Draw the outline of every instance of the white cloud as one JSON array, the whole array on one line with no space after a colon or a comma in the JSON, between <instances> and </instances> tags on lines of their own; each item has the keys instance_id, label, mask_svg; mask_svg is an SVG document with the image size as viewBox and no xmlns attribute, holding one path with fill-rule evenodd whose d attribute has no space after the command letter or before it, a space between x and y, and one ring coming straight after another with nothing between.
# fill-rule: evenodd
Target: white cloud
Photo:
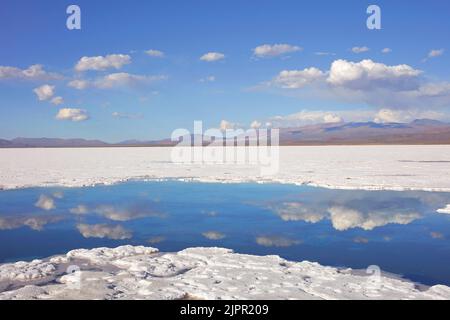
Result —
<instances>
[{"instance_id":1,"label":"white cloud","mask_svg":"<svg viewBox=\"0 0 450 320\"><path fill-rule=\"evenodd\" d=\"M120 119L139 119L143 118L143 115L141 114L133 114L117 112L112 112L112 117Z\"/></svg>"},{"instance_id":2,"label":"white cloud","mask_svg":"<svg viewBox=\"0 0 450 320\"><path fill-rule=\"evenodd\" d=\"M367 52L370 50L368 47L364 46L360 47L356 46L351 49L352 52L357 54Z\"/></svg>"},{"instance_id":3,"label":"white cloud","mask_svg":"<svg viewBox=\"0 0 450 320\"><path fill-rule=\"evenodd\" d=\"M84 238L107 238L115 240L119 240L130 239L132 236L132 232L119 225L114 226L106 224L96 224L92 225L84 224L77 224L77 228Z\"/></svg>"},{"instance_id":4,"label":"white cloud","mask_svg":"<svg viewBox=\"0 0 450 320\"><path fill-rule=\"evenodd\" d=\"M337 123L342 122L345 120L336 113L332 112L324 111L313 111L303 110L297 113L284 116L278 116L271 119L272 123L274 123L276 127L296 126L300 126L316 124L325 123Z\"/></svg>"},{"instance_id":5,"label":"white cloud","mask_svg":"<svg viewBox=\"0 0 450 320\"><path fill-rule=\"evenodd\" d=\"M59 105L64 103L64 99L60 96L56 96L58 97L53 97L55 98L51 99L51 103L55 105Z\"/></svg>"},{"instance_id":6,"label":"white cloud","mask_svg":"<svg viewBox=\"0 0 450 320\"><path fill-rule=\"evenodd\" d=\"M62 77L61 75L54 73L50 73L44 70L43 66L39 64L30 66L26 69L21 69L16 67L6 66L0 66L0 79L12 79L33 80L48 80L61 79Z\"/></svg>"},{"instance_id":7,"label":"white cloud","mask_svg":"<svg viewBox=\"0 0 450 320\"><path fill-rule=\"evenodd\" d=\"M200 57L201 62L202 61L211 62L222 60L226 57L225 56L223 53L215 52L208 52Z\"/></svg>"},{"instance_id":8,"label":"white cloud","mask_svg":"<svg viewBox=\"0 0 450 320\"><path fill-rule=\"evenodd\" d=\"M443 49L432 49L434 50L430 50L427 57L430 58L439 57L437 56L442 56L444 54L445 50Z\"/></svg>"},{"instance_id":9,"label":"white cloud","mask_svg":"<svg viewBox=\"0 0 450 320\"><path fill-rule=\"evenodd\" d=\"M161 58L163 58L165 56L164 52L158 50L152 49L146 51L146 54L152 57Z\"/></svg>"},{"instance_id":10,"label":"white cloud","mask_svg":"<svg viewBox=\"0 0 450 320\"><path fill-rule=\"evenodd\" d=\"M89 86L89 82L85 80L74 80L68 83L69 88L70 87L72 87L79 90L82 90L88 87Z\"/></svg>"},{"instance_id":11,"label":"white cloud","mask_svg":"<svg viewBox=\"0 0 450 320\"><path fill-rule=\"evenodd\" d=\"M450 100L450 83L429 84L422 76L422 71L405 64L395 65L389 65L378 63L368 59L355 62L340 59L334 61L327 72L314 67L307 68L303 70L283 70L268 84L285 89L301 89L307 87L314 90L310 92L321 97L334 100L337 98L353 102L363 102L381 107L392 105L397 106L403 106L424 105L418 98L433 95L443 96L431 102L447 105ZM426 101L429 106L430 101Z\"/></svg>"},{"instance_id":12,"label":"white cloud","mask_svg":"<svg viewBox=\"0 0 450 320\"><path fill-rule=\"evenodd\" d=\"M81 58L75 66L75 70L80 72L90 70L94 70L98 71L101 70L105 70L113 68L118 69L122 68L125 65L131 63L131 58L129 55L117 54L110 54L112 55L89 57L85 56Z\"/></svg>"},{"instance_id":13,"label":"white cloud","mask_svg":"<svg viewBox=\"0 0 450 320\"><path fill-rule=\"evenodd\" d=\"M296 89L301 88L307 85L320 80L326 75L322 71L314 67L310 67L312 68L307 68L303 70L287 70L281 71L278 75L272 82L274 84L282 88L291 89Z\"/></svg>"},{"instance_id":14,"label":"white cloud","mask_svg":"<svg viewBox=\"0 0 450 320\"><path fill-rule=\"evenodd\" d=\"M49 99L54 96L55 90L54 92L55 86L53 86L46 84L34 89L33 91L37 96L40 101L44 101Z\"/></svg>"},{"instance_id":15,"label":"white cloud","mask_svg":"<svg viewBox=\"0 0 450 320\"><path fill-rule=\"evenodd\" d=\"M374 116L373 121L377 123L408 123L414 120L419 119L424 119L439 120L444 121L450 119L446 114L431 110L407 109L388 109L384 108L376 112Z\"/></svg>"},{"instance_id":16,"label":"white cloud","mask_svg":"<svg viewBox=\"0 0 450 320\"><path fill-rule=\"evenodd\" d=\"M250 128L255 129L259 129L262 125L262 123L256 120L255 120L250 124Z\"/></svg>"},{"instance_id":17,"label":"white cloud","mask_svg":"<svg viewBox=\"0 0 450 320\"><path fill-rule=\"evenodd\" d=\"M127 86L143 83L151 83L153 82L167 79L167 77L162 75L152 76L137 75L126 73L113 73L105 76L95 81L95 86L102 89L108 89L116 87Z\"/></svg>"},{"instance_id":18,"label":"white cloud","mask_svg":"<svg viewBox=\"0 0 450 320\"><path fill-rule=\"evenodd\" d=\"M54 199L48 196L44 195L40 195L39 199L38 200L35 204L35 206L44 210L51 210L56 208L54 201Z\"/></svg>"},{"instance_id":19,"label":"white cloud","mask_svg":"<svg viewBox=\"0 0 450 320\"><path fill-rule=\"evenodd\" d=\"M219 127L221 131L231 130L235 128L236 126L235 124L226 120L221 120Z\"/></svg>"},{"instance_id":20,"label":"white cloud","mask_svg":"<svg viewBox=\"0 0 450 320\"><path fill-rule=\"evenodd\" d=\"M72 108L64 108L59 110L56 116L57 121L58 120L69 120L75 122L83 121L89 119L89 117L86 110L82 109Z\"/></svg>"},{"instance_id":21,"label":"white cloud","mask_svg":"<svg viewBox=\"0 0 450 320\"><path fill-rule=\"evenodd\" d=\"M359 90L363 89L372 90L378 87L387 87L392 89L403 90L417 87L417 77L422 73L408 65L403 64L401 65L389 66L381 63L377 63L369 59L358 62L352 62L344 60L337 60L332 63L327 80L328 83L334 86L343 87Z\"/></svg>"},{"instance_id":22,"label":"white cloud","mask_svg":"<svg viewBox=\"0 0 450 320\"><path fill-rule=\"evenodd\" d=\"M215 231L207 231L209 232L205 232L201 234L206 238L210 240L220 240L226 237L225 236L223 233L222 233Z\"/></svg>"},{"instance_id":23,"label":"white cloud","mask_svg":"<svg viewBox=\"0 0 450 320\"><path fill-rule=\"evenodd\" d=\"M262 58L269 57L273 57L283 55L289 53L300 51L303 49L299 46L295 46L287 44L275 44L273 45L265 44L254 48L253 52L256 57Z\"/></svg>"},{"instance_id":24,"label":"white cloud","mask_svg":"<svg viewBox=\"0 0 450 320\"><path fill-rule=\"evenodd\" d=\"M392 51L392 49L390 48L385 48L380 51L384 54L391 53Z\"/></svg>"},{"instance_id":25,"label":"white cloud","mask_svg":"<svg viewBox=\"0 0 450 320\"><path fill-rule=\"evenodd\" d=\"M301 241L289 239L284 237L274 236L269 237L267 236L261 236L256 238L256 243L262 246L269 247L287 247L301 243Z\"/></svg>"}]
</instances>

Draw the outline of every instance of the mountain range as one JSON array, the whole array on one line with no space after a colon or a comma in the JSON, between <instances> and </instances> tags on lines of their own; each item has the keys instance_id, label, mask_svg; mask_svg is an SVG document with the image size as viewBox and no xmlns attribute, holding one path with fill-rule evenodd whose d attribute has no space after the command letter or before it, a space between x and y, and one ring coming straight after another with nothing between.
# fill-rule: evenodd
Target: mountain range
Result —
<instances>
[{"instance_id":1,"label":"mountain range","mask_svg":"<svg viewBox=\"0 0 450 320\"><path fill-rule=\"evenodd\" d=\"M280 128L280 145L342 145L375 144L450 144L450 124L434 120L420 119L407 123L386 123L364 122L334 123L318 124L299 127L284 128ZM27 148L50 147L54 148L63 147L120 147L143 146L172 146L178 143L167 139L150 141L134 140L128 140L116 143L109 143L99 140L73 139L45 138L17 138L10 140L0 139L0 148Z\"/></svg>"}]
</instances>

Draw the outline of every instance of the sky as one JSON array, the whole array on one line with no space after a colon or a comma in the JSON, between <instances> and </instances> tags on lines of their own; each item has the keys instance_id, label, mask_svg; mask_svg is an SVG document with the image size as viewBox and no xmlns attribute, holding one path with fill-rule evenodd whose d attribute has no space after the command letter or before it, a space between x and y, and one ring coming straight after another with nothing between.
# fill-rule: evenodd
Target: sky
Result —
<instances>
[{"instance_id":1,"label":"sky","mask_svg":"<svg viewBox=\"0 0 450 320\"><path fill-rule=\"evenodd\" d=\"M424 1L367 1L357 0L335 1L262 1L215 0L167 1L37 0L2 0L0 14L0 138L32 137L85 138L116 142L130 139L151 140L169 137L177 127L192 130L194 120L202 120L204 128L225 128L275 127L347 121L406 122L423 118L450 121L450 54L448 44L450 37L450 2L438 0ZM73 3L81 8L81 30L68 30L66 8ZM371 30L366 27L367 9L373 3L381 8L381 30Z\"/></svg>"}]
</instances>

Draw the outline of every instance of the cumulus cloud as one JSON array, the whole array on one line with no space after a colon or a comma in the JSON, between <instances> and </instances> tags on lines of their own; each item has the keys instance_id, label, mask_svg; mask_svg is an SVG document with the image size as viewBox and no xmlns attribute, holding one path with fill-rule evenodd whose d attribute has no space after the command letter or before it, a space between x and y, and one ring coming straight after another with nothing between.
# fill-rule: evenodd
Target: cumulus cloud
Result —
<instances>
[{"instance_id":1,"label":"cumulus cloud","mask_svg":"<svg viewBox=\"0 0 450 320\"><path fill-rule=\"evenodd\" d=\"M284 116L277 116L271 119L272 124L276 127L302 126L307 125L319 124L326 123L339 123L344 121L343 117L334 112L328 111L313 111L303 110L297 113Z\"/></svg>"},{"instance_id":2,"label":"cumulus cloud","mask_svg":"<svg viewBox=\"0 0 450 320\"><path fill-rule=\"evenodd\" d=\"M129 55L117 54L112 54L105 56L99 56L89 57L85 56L81 58L75 66L75 70L79 72L91 70L97 71L111 69L111 68L118 69L122 68L125 65L131 63L131 58Z\"/></svg>"},{"instance_id":3,"label":"cumulus cloud","mask_svg":"<svg viewBox=\"0 0 450 320\"><path fill-rule=\"evenodd\" d=\"M360 47L356 46L351 49L352 52L357 54L367 52L370 50L368 47L364 46Z\"/></svg>"},{"instance_id":4,"label":"cumulus cloud","mask_svg":"<svg viewBox=\"0 0 450 320\"><path fill-rule=\"evenodd\" d=\"M373 121L377 123L408 123L417 119L424 119L439 120L443 121L450 120L448 115L444 113L439 112L431 110L408 109L404 109L396 110L384 108L376 112L374 116Z\"/></svg>"},{"instance_id":5,"label":"cumulus cloud","mask_svg":"<svg viewBox=\"0 0 450 320\"><path fill-rule=\"evenodd\" d=\"M226 57L225 56L223 53L215 52L208 52L200 57L200 60L203 61L209 62L213 62L217 61L222 60Z\"/></svg>"},{"instance_id":6,"label":"cumulus cloud","mask_svg":"<svg viewBox=\"0 0 450 320\"><path fill-rule=\"evenodd\" d=\"M279 73L276 77L266 84L265 89L269 86L292 90L294 94L314 96L325 100L329 99L355 103L365 103L380 108L410 108L427 106L431 107L448 106L450 102L450 84L446 82L434 83L429 81L423 76L423 72L405 64L395 65L389 65L375 62L369 59L355 62L339 59L332 63L329 70L324 71L314 67L307 68L303 70L285 70Z\"/></svg>"},{"instance_id":7,"label":"cumulus cloud","mask_svg":"<svg viewBox=\"0 0 450 320\"><path fill-rule=\"evenodd\" d=\"M58 97L55 97L51 99L51 103L55 105L60 105L64 103L64 99L60 96L56 96Z\"/></svg>"},{"instance_id":8,"label":"cumulus cloud","mask_svg":"<svg viewBox=\"0 0 450 320\"><path fill-rule=\"evenodd\" d=\"M97 224L92 225L84 224L77 224L77 228L84 238L106 238L115 240L119 240L130 239L132 236L132 232L119 225Z\"/></svg>"},{"instance_id":9,"label":"cumulus cloud","mask_svg":"<svg viewBox=\"0 0 450 320\"><path fill-rule=\"evenodd\" d=\"M307 85L313 83L322 79L326 75L322 71L314 67L310 67L312 68L307 68L303 70L284 70L280 72L272 82L274 84L282 88L291 89L297 89L302 88Z\"/></svg>"},{"instance_id":10,"label":"cumulus cloud","mask_svg":"<svg viewBox=\"0 0 450 320\"><path fill-rule=\"evenodd\" d=\"M392 52L392 49L390 48L384 48L384 50L383 48L381 52L384 54L387 54Z\"/></svg>"},{"instance_id":11,"label":"cumulus cloud","mask_svg":"<svg viewBox=\"0 0 450 320\"><path fill-rule=\"evenodd\" d=\"M40 231L48 224L57 222L63 219L61 216L49 215L45 216L39 215L34 216L18 216L0 217L0 230L10 230L17 229L23 227L28 227L33 230Z\"/></svg>"},{"instance_id":12,"label":"cumulus cloud","mask_svg":"<svg viewBox=\"0 0 450 320\"><path fill-rule=\"evenodd\" d=\"M298 240L295 240L283 237L275 236L261 236L256 238L256 243L262 246L269 247L288 247L294 245L300 244L302 242Z\"/></svg>"},{"instance_id":13,"label":"cumulus cloud","mask_svg":"<svg viewBox=\"0 0 450 320\"><path fill-rule=\"evenodd\" d=\"M153 82L167 79L166 76L159 75L155 76L137 75L126 73L112 73L114 74L109 74L95 81L95 86L102 89L108 89L116 87L129 86L140 84L151 83Z\"/></svg>"},{"instance_id":14,"label":"cumulus cloud","mask_svg":"<svg viewBox=\"0 0 450 320\"><path fill-rule=\"evenodd\" d=\"M146 54L152 57L161 58L163 58L165 56L164 52L163 52L159 50L153 49L151 49L146 51Z\"/></svg>"},{"instance_id":15,"label":"cumulus cloud","mask_svg":"<svg viewBox=\"0 0 450 320\"><path fill-rule=\"evenodd\" d=\"M44 195L40 195L39 199L38 200L35 204L35 206L44 210L51 210L56 208L55 204L54 199L48 196Z\"/></svg>"},{"instance_id":16,"label":"cumulus cloud","mask_svg":"<svg viewBox=\"0 0 450 320\"><path fill-rule=\"evenodd\" d=\"M73 80L68 83L68 86L76 89L81 90L85 89L89 86L89 82L85 80L81 80L77 79L75 80Z\"/></svg>"},{"instance_id":17,"label":"cumulus cloud","mask_svg":"<svg viewBox=\"0 0 450 320\"><path fill-rule=\"evenodd\" d=\"M37 65L32 65L26 69L21 69L16 67L6 66L0 66L0 79L11 79L32 80L50 80L61 79L62 77L61 75L54 73L50 73L44 70L43 66L39 64L35 64Z\"/></svg>"},{"instance_id":18,"label":"cumulus cloud","mask_svg":"<svg viewBox=\"0 0 450 320\"><path fill-rule=\"evenodd\" d=\"M430 50L427 56L428 57L424 59L425 61L432 58L438 57L443 55L445 51L444 49L432 49L434 50Z\"/></svg>"},{"instance_id":19,"label":"cumulus cloud","mask_svg":"<svg viewBox=\"0 0 450 320\"><path fill-rule=\"evenodd\" d=\"M33 91L37 96L40 101L44 101L49 99L54 95L55 91L54 92L55 86L50 85L46 84L34 89Z\"/></svg>"},{"instance_id":20,"label":"cumulus cloud","mask_svg":"<svg viewBox=\"0 0 450 320\"><path fill-rule=\"evenodd\" d=\"M259 129L262 125L262 123L256 120L255 120L251 122L250 127L250 128L255 129Z\"/></svg>"},{"instance_id":21,"label":"cumulus cloud","mask_svg":"<svg viewBox=\"0 0 450 320\"><path fill-rule=\"evenodd\" d=\"M71 108L64 108L59 110L56 116L57 121L58 120L67 120L75 122L85 121L85 120L89 119L89 117L87 111L83 109Z\"/></svg>"},{"instance_id":22,"label":"cumulus cloud","mask_svg":"<svg viewBox=\"0 0 450 320\"><path fill-rule=\"evenodd\" d=\"M226 237L225 236L223 233L215 231L207 231L209 232L205 232L201 234L206 238L210 240L220 240Z\"/></svg>"},{"instance_id":23,"label":"cumulus cloud","mask_svg":"<svg viewBox=\"0 0 450 320\"><path fill-rule=\"evenodd\" d=\"M221 120L220 124L219 126L220 130L224 131L229 130L235 129L236 125L235 123L230 122L226 120Z\"/></svg>"},{"instance_id":24,"label":"cumulus cloud","mask_svg":"<svg viewBox=\"0 0 450 320\"><path fill-rule=\"evenodd\" d=\"M287 44L274 44L272 45L266 44L257 47L253 49L253 52L255 56L261 58L278 56L294 52L301 51L302 49L301 47Z\"/></svg>"},{"instance_id":25,"label":"cumulus cloud","mask_svg":"<svg viewBox=\"0 0 450 320\"><path fill-rule=\"evenodd\" d=\"M417 78L422 72L404 64L401 65L389 66L382 63L377 63L369 59L363 60L359 62L352 62L340 59L333 62L331 66L327 80L328 83L334 86L344 87L352 89L372 89L379 87L387 87L397 89L407 89L416 88L418 84Z\"/></svg>"}]
</instances>

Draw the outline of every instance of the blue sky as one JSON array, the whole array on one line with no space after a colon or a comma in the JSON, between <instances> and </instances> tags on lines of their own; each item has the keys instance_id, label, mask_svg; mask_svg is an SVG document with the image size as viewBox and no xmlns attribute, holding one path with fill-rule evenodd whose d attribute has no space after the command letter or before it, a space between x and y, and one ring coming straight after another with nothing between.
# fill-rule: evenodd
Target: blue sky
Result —
<instances>
[{"instance_id":1,"label":"blue sky","mask_svg":"<svg viewBox=\"0 0 450 320\"><path fill-rule=\"evenodd\" d=\"M450 38L450 4L446 1L257 1L79 1L47 1L3 0L0 13L0 138L31 137L93 138L114 141L130 139L155 139L168 137L175 128L192 128L194 120L202 120L207 127L238 127L261 126L284 126L333 121L392 121L407 122L415 118L433 118L446 121L450 120L450 66L448 42ZM382 14L382 30L369 30L366 26L366 8L371 4L379 4ZM66 7L75 3L81 7L82 30L66 29ZM206 61L199 58L208 53L224 54L224 58L216 61ZM77 89L70 85L75 80L84 81L85 88ZM164 57L155 57L145 52L151 49L162 52ZM42 89L42 101L34 90L46 85L53 90ZM76 69L77 64L83 56L89 63ZM43 69L27 69L34 65L41 65Z\"/></svg>"}]
</instances>

